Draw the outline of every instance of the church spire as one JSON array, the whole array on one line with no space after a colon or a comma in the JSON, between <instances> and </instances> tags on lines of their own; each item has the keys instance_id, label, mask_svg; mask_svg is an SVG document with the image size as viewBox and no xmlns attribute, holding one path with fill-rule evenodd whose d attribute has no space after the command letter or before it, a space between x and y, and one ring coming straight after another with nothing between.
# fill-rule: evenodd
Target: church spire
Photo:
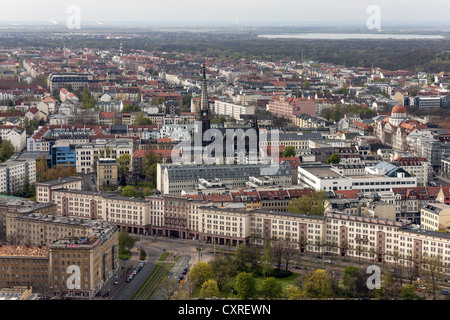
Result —
<instances>
[{"instance_id":1,"label":"church spire","mask_svg":"<svg viewBox=\"0 0 450 320\"><path fill-rule=\"evenodd\" d=\"M201 88L202 90L201 94L200 107L200 111L203 115L205 111L206 112L208 113L209 109L208 102L207 85L206 78L206 68L204 63L203 66L203 71L202 84Z\"/></svg>"},{"instance_id":2,"label":"church spire","mask_svg":"<svg viewBox=\"0 0 450 320\"><path fill-rule=\"evenodd\" d=\"M203 66L203 76L201 88L201 96L198 115L198 118L201 123L202 129L202 136L206 131L210 129L210 123L209 106L207 90L206 71L206 67L204 63Z\"/></svg>"}]
</instances>

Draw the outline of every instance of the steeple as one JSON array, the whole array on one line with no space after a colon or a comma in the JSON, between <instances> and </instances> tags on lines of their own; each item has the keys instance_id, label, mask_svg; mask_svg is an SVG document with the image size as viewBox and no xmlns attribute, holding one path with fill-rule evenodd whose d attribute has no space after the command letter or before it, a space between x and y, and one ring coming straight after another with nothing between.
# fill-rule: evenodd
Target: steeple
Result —
<instances>
[{"instance_id":1,"label":"steeple","mask_svg":"<svg viewBox=\"0 0 450 320\"><path fill-rule=\"evenodd\" d=\"M207 88L206 75L205 64L203 64L203 72L202 83L201 90L202 88L201 97L200 106L200 110L203 114L203 111L209 111L208 100Z\"/></svg>"},{"instance_id":2,"label":"steeple","mask_svg":"<svg viewBox=\"0 0 450 320\"><path fill-rule=\"evenodd\" d=\"M207 85L206 76L206 68L204 63L203 65L203 75L201 89L202 89L200 103L199 110L199 114L198 118L202 123L202 131L203 133L210 128L209 104L208 101Z\"/></svg>"}]
</instances>

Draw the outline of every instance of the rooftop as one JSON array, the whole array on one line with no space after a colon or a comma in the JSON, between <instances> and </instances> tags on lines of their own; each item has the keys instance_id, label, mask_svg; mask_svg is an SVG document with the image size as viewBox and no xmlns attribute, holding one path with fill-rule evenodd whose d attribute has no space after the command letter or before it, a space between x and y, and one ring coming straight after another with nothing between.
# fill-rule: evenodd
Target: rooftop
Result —
<instances>
[{"instance_id":1,"label":"rooftop","mask_svg":"<svg viewBox=\"0 0 450 320\"><path fill-rule=\"evenodd\" d=\"M39 246L19 245L0 245L0 256L3 257L48 257L49 251L48 247L44 246Z\"/></svg>"}]
</instances>

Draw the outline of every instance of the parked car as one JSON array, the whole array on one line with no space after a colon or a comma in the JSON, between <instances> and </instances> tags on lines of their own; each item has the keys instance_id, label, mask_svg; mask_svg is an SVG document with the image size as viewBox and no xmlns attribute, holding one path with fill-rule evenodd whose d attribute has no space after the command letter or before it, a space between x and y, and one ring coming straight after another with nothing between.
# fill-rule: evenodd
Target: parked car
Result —
<instances>
[{"instance_id":1,"label":"parked car","mask_svg":"<svg viewBox=\"0 0 450 320\"><path fill-rule=\"evenodd\" d=\"M184 275L186 275L188 270L189 269L185 268L184 269L182 273Z\"/></svg>"},{"instance_id":2,"label":"parked car","mask_svg":"<svg viewBox=\"0 0 450 320\"><path fill-rule=\"evenodd\" d=\"M115 275L114 283L116 286L119 282L118 275Z\"/></svg>"},{"instance_id":3,"label":"parked car","mask_svg":"<svg viewBox=\"0 0 450 320\"><path fill-rule=\"evenodd\" d=\"M449 290L445 289L442 289L442 294L445 295L449 295L450 294Z\"/></svg>"}]
</instances>

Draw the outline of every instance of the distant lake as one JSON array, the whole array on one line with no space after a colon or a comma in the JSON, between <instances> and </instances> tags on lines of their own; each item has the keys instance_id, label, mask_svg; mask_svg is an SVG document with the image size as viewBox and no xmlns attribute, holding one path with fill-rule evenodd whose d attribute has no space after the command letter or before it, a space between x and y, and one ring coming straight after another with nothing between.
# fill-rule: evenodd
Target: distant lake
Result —
<instances>
[{"instance_id":1,"label":"distant lake","mask_svg":"<svg viewBox=\"0 0 450 320\"><path fill-rule=\"evenodd\" d=\"M426 35L404 34L373 34L351 33L306 33L304 34L280 34L262 35L258 35L258 37L275 39L276 38L284 38L307 39L326 39L335 40L358 39L444 39L444 36L438 35Z\"/></svg>"}]
</instances>

